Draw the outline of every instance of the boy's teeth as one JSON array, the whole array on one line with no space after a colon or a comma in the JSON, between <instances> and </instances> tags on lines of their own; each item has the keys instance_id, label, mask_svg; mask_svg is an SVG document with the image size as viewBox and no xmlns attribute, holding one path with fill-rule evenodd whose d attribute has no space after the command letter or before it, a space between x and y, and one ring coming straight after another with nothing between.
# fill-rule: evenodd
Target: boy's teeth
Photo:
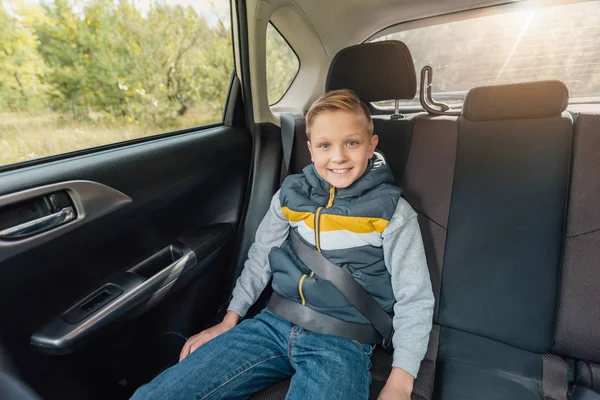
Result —
<instances>
[{"instance_id":1,"label":"boy's teeth","mask_svg":"<svg viewBox=\"0 0 600 400\"><path fill-rule=\"evenodd\" d=\"M338 173L343 173L347 171L349 169L347 168L345 169L332 169L333 172Z\"/></svg>"}]
</instances>

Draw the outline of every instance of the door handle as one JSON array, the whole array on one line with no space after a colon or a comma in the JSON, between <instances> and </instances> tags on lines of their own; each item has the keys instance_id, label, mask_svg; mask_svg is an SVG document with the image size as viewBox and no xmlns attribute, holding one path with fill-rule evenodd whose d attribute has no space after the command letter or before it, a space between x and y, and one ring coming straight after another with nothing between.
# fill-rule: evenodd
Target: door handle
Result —
<instances>
[{"instance_id":1,"label":"door handle","mask_svg":"<svg viewBox=\"0 0 600 400\"><path fill-rule=\"evenodd\" d=\"M54 228L66 222L72 221L75 217L75 212L73 207L66 207L57 212L13 227L11 227L0 231L0 239L18 239L41 233Z\"/></svg>"}]
</instances>

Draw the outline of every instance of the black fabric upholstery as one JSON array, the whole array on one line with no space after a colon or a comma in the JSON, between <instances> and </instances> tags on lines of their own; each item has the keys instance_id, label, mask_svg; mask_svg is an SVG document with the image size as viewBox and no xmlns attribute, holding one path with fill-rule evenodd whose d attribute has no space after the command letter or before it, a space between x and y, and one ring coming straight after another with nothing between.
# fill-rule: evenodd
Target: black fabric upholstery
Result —
<instances>
[{"instance_id":1,"label":"black fabric upholstery","mask_svg":"<svg viewBox=\"0 0 600 400\"><path fill-rule=\"evenodd\" d=\"M458 123L456 117L438 116L439 117L419 116L415 120L413 138L405 173L401 185L411 206L441 227L446 229L447 225L456 156L456 149L458 137Z\"/></svg>"},{"instance_id":2,"label":"black fabric upholstery","mask_svg":"<svg viewBox=\"0 0 600 400\"><path fill-rule=\"evenodd\" d=\"M544 81L492 86L484 86L471 89L466 96L463 106L462 113L465 118L472 121L483 121L517 119L532 119L547 118L559 115L565 110L568 105L569 96L567 87L562 81Z\"/></svg>"},{"instance_id":3,"label":"black fabric upholstery","mask_svg":"<svg viewBox=\"0 0 600 400\"><path fill-rule=\"evenodd\" d=\"M391 169L394 175L396 185L400 185L404 175L411 148L413 133L413 129L415 121L413 119L399 120L385 120L373 118L374 128L374 132L379 138L379 143L378 148L383 151L387 162Z\"/></svg>"},{"instance_id":4,"label":"black fabric upholstery","mask_svg":"<svg viewBox=\"0 0 600 400\"><path fill-rule=\"evenodd\" d=\"M542 357L538 354L524 351L502 343L464 332L449 328L442 327L436 375L436 388L433 399L454 400L541 400Z\"/></svg>"},{"instance_id":5,"label":"black fabric upholstery","mask_svg":"<svg viewBox=\"0 0 600 400\"><path fill-rule=\"evenodd\" d=\"M585 386L575 385L572 389L571 393L569 397L570 400L600 400L600 393L592 390Z\"/></svg>"},{"instance_id":6,"label":"black fabric upholstery","mask_svg":"<svg viewBox=\"0 0 600 400\"><path fill-rule=\"evenodd\" d=\"M286 395L290 385L291 379L288 378L280 381L273 385L251 396L250 399L255 400L280 400L284 399Z\"/></svg>"},{"instance_id":7,"label":"black fabric upholstery","mask_svg":"<svg viewBox=\"0 0 600 400\"><path fill-rule=\"evenodd\" d=\"M292 155L290 173L293 174L301 173L304 167L311 163L310 153L307 147L306 124L306 119L296 120L295 128L294 145Z\"/></svg>"},{"instance_id":8,"label":"black fabric upholstery","mask_svg":"<svg viewBox=\"0 0 600 400\"><path fill-rule=\"evenodd\" d=\"M600 211L598 200L600 196L600 180L598 174L600 170L600 114L581 114L576 117L574 128L574 141L573 162L567 223L567 234L563 261L554 350L557 354L578 359L600 362L600 320L598 316L600 301ZM600 388L600 376L598 384Z\"/></svg>"},{"instance_id":9,"label":"black fabric upholstery","mask_svg":"<svg viewBox=\"0 0 600 400\"><path fill-rule=\"evenodd\" d=\"M426 400L431 400L433 396L434 384L436 369L439 344L440 326L434 323L431 333L426 354L422 362L416 379L414 383L413 393Z\"/></svg>"},{"instance_id":10,"label":"black fabric upholstery","mask_svg":"<svg viewBox=\"0 0 600 400\"><path fill-rule=\"evenodd\" d=\"M405 190L405 197L418 214L435 300L434 321L438 320L439 300L446 234L453 181L458 133L458 123L455 117L440 116L436 117L426 116L418 116L415 120L415 125L410 153L402 181L400 185Z\"/></svg>"},{"instance_id":11,"label":"black fabric upholstery","mask_svg":"<svg viewBox=\"0 0 600 400\"><path fill-rule=\"evenodd\" d=\"M439 300L446 233L453 180L458 132L458 123L455 117L442 117L418 116L415 120L415 125L410 153L403 179L400 186L404 189L406 198L419 215L419 219L435 300L434 321L438 320Z\"/></svg>"},{"instance_id":12,"label":"black fabric upholstery","mask_svg":"<svg viewBox=\"0 0 600 400\"><path fill-rule=\"evenodd\" d=\"M581 384L586 387L590 388L596 392L600 392L600 365L588 362L582 361L578 361L576 365L576 373L575 382Z\"/></svg>"},{"instance_id":13,"label":"black fabric upholstery","mask_svg":"<svg viewBox=\"0 0 600 400\"><path fill-rule=\"evenodd\" d=\"M487 337L530 351L545 353L551 350L557 293L570 160L571 120L568 116L537 120L474 122L461 118L454 180L446 246L439 319L440 324Z\"/></svg>"},{"instance_id":14,"label":"black fabric upholstery","mask_svg":"<svg viewBox=\"0 0 600 400\"><path fill-rule=\"evenodd\" d=\"M326 82L326 91L346 88L354 90L363 102L370 102L397 99L414 99L416 92L416 77L413 59L407 46L399 41L391 40L357 45L346 48L338 52L331 63Z\"/></svg>"}]
</instances>

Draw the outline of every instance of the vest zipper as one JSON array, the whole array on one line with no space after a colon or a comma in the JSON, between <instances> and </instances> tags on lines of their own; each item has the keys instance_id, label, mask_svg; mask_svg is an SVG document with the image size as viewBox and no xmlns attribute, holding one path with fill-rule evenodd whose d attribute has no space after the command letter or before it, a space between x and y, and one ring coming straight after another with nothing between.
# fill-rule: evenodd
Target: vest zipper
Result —
<instances>
[{"instance_id":1,"label":"vest zipper","mask_svg":"<svg viewBox=\"0 0 600 400\"><path fill-rule=\"evenodd\" d=\"M318 251L321 252L320 243L320 217L321 211L323 207L319 207L315 215L315 240L316 246ZM324 207L326 208L331 208L333 204L335 195L335 188L333 185L330 190L328 204Z\"/></svg>"},{"instance_id":2,"label":"vest zipper","mask_svg":"<svg viewBox=\"0 0 600 400\"><path fill-rule=\"evenodd\" d=\"M321 252L320 243L319 241L320 237L320 214L323 207L319 207L316 212L314 221L315 241L316 247L319 252ZM302 305L306 304L303 292L303 283L307 276L306 274L303 274L299 282L298 287ZM329 208L333 205L335 194L335 188L333 185L330 190L330 194L328 202L325 208ZM314 275L314 271L311 271L310 277L312 278Z\"/></svg>"}]
</instances>

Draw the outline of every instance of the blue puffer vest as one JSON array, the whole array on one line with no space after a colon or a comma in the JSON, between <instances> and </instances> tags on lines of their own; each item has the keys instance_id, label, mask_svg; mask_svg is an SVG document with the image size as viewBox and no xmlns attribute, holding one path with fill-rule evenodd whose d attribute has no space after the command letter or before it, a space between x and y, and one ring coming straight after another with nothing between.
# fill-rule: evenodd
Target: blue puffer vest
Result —
<instances>
[{"instance_id":1,"label":"blue puffer vest","mask_svg":"<svg viewBox=\"0 0 600 400\"><path fill-rule=\"evenodd\" d=\"M392 314L395 301L390 276L384 262L382 233L395 211L397 203L403 190L393 185L393 176L382 155L376 152L363 175L348 188L338 189L322 179L317 173L313 164L304 168L303 173L288 176L282 184L280 198L283 215L289 220L290 229L296 229L300 236L307 244L350 274L388 313ZM369 324L368 320L345 299L331 284L315 275L308 266L303 264L294 253L289 236L280 248L273 248L268 256L273 274L273 289L282 296L304 305L316 311L350 322Z\"/></svg>"}]
</instances>

